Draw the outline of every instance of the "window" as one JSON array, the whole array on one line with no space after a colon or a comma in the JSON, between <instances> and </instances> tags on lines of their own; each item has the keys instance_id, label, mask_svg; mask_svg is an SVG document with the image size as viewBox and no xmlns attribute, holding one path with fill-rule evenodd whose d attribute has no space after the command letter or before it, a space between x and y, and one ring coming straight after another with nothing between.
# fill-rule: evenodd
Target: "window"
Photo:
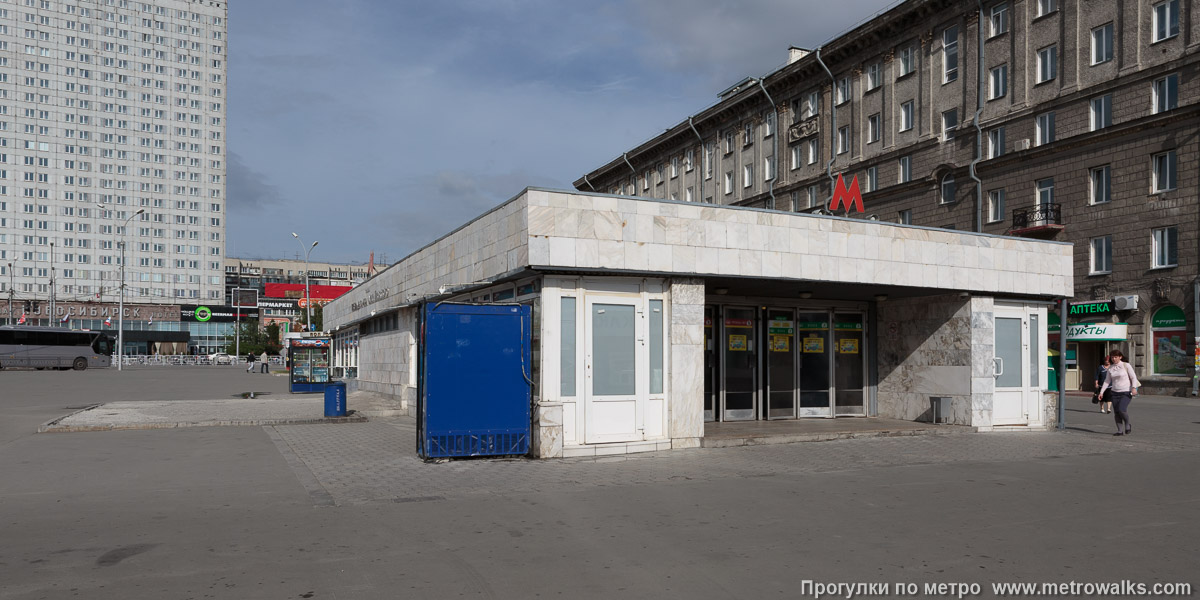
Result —
<instances>
[{"instance_id":1,"label":"window","mask_svg":"<svg viewBox=\"0 0 1200 600\"><path fill-rule=\"evenodd\" d=\"M775 134L776 124L776 112L766 113L764 117L764 138L770 137Z\"/></svg>"},{"instance_id":2,"label":"window","mask_svg":"<svg viewBox=\"0 0 1200 600\"><path fill-rule=\"evenodd\" d=\"M1091 99L1090 108L1090 126L1092 132L1101 129L1111 126L1111 108L1112 98L1110 94Z\"/></svg>"},{"instance_id":3,"label":"window","mask_svg":"<svg viewBox=\"0 0 1200 600\"><path fill-rule=\"evenodd\" d=\"M992 7L990 14L990 20L989 37L993 37L1008 32L1008 7L1007 3L1002 3Z\"/></svg>"},{"instance_id":4,"label":"window","mask_svg":"<svg viewBox=\"0 0 1200 600\"><path fill-rule=\"evenodd\" d=\"M988 131L988 158L990 159L999 157L1003 155L1005 151L1005 134L1004 127L998 127Z\"/></svg>"},{"instance_id":5,"label":"window","mask_svg":"<svg viewBox=\"0 0 1200 600\"><path fill-rule=\"evenodd\" d=\"M848 152L850 145L850 126L846 125L838 129L837 142L837 154L842 154Z\"/></svg>"},{"instance_id":6,"label":"window","mask_svg":"<svg viewBox=\"0 0 1200 600\"><path fill-rule=\"evenodd\" d=\"M958 26L952 26L943 31L943 60L944 72L943 83L949 83L957 80L958 60Z\"/></svg>"},{"instance_id":7,"label":"window","mask_svg":"<svg viewBox=\"0 0 1200 600\"><path fill-rule=\"evenodd\" d=\"M1176 189L1176 179L1177 155L1175 149L1164 153L1153 155L1153 169L1152 176L1153 180L1152 191L1158 193Z\"/></svg>"},{"instance_id":8,"label":"window","mask_svg":"<svg viewBox=\"0 0 1200 600\"><path fill-rule=\"evenodd\" d=\"M807 142L807 161L810 166L818 162L819 158L819 138L813 137Z\"/></svg>"},{"instance_id":9,"label":"window","mask_svg":"<svg viewBox=\"0 0 1200 600\"><path fill-rule=\"evenodd\" d=\"M1055 112L1048 112L1037 116L1036 121L1036 145L1041 146L1055 141Z\"/></svg>"},{"instance_id":10,"label":"window","mask_svg":"<svg viewBox=\"0 0 1200 600\"><path fill-rule=\"evenodd\" d=\"M1178 35L1179 31L1179 0L1170 0L1153 5L1153 41L1158 42Z\"/></svg>"},{"instance_id":11,"label":"window","mask_svg":"<svg viewBox=\"0 0 1200 600\"><path fill-rule=\"evenodd\" d=\"M1178 90L1179 74L1172 74L1154 81L1152 97L1153 103L1153 113L1156 114L1172 110L1178 107Z\"/></svg>"},{"instance_id":12,"label":"window","mask_svg":"<svg viewBox=\"0 0 1200 600\"><path fill-rule=\"evenodd\" d=\"M1007 76L1008 72L1006 63L991 69L990 74L989 99L992 100L1004 97L1007 92Z\"/></svg>"},{"instance_id":13,"label":"window","mask_svg":"<svg viewBox=\"0 0 1200 600\"><path fill-rule=\"evenodd\" d=\"M915 65L915 48L912 46L907 46L899 51L899 67L897 79L913 72Z\"/></svg>"},{"instance_id":14,"label":"window","mask_svg":"<svg viewBox=\"0 0 1200 600\"><path fill-rule=\"evenodd\" d=\"M1102 26L1092 30L1091 35L1091 64L1095 65L1111 61L1113 58L1113 24L1111 22Z\"/></svg>"},{"instance_id":15,"label":"window","mask_svg":"<svg viewBox=\"0 0 1200 600\"><path fill-rule=\"evenodd\" d=\"M873 166L867 169L866 174L866 192L875 192L878 188L877 167Z\"/></svg>"},{"instance_id":16,"label":"window","mask_svg":"<svg viewBox=\"0 0 1200 600\"><path fill-rule=\"evenodd\" d=\"M1154 312L1151 318L1151 325L1153 340L1151 361L1156 375L1186 375L1190 369L1191 361L1186 353L1188 335L1186 314L1180 307L1169 304L1161 307Z\"/></svg>"},{"instance_id":17,"label":"window","mask_svg":"<svg viewBox=\"0 0 1200 600\"><path fill-rule=\"evenodd\" d=\"M1112 235L1107 235L1100 237L1090 239L1090 267L1089 274L1107 274L1112 272Z\"/></svg>"},{"instance_id":18,"label":"window","mask_svg":"<svg viewBox=\"0 0 1200 600\"><path fill-rule=\"evenodd\" d=\"M711 179L713 175L714 153L714 142L706 142L704 150L704 161L705 179Z\"/></svg>"},{"instance_id":19,"label":"window","mask_svg":"<svg viewBox=\"0 0 1200 600\"><path fill-rule=\"evenodd\" d=\"M800 167L802 163L803 147L802 145L796 145L791 148L790 153L791 155L790 168L794 170Z\"/></svg>"},{"instance_id":20,"label":"window","mask_svg":"<svg viewBox=\"0 0 1200 600\"><path fill-rule=\"evenodd\" d=\"M1172 267L1177 265L1177 227L1166 227L1152 230L1152 268Z\"/></svg>"},{"instance_id":21,"label":"window","mask_svg":"<svg viewBox=\"0 0 1200 600\"><path fill-rule=\"evenodd\" d=\"M1036 199L1039 206L1046 206L1054 204L1054 178L1046 178L1036 182L1037 195Z\"/></svg>"},{"instance_id":22,"label":"window","mask_svg":"<svg viewBox=\"0 0 1200 600\"><path fill-rule=\"evenodd\" d=\"M775 179L775 161L774 156L764 158L764 181L769 181Z\"/></svg>"},{"instance_id":23,"label":"window","mask_svg":"<svg viewBox=\"0 0 1200 600\"><path fill-rule=\"evenodd\" d=\"M898 183L906 183L911 181L911 156L906 156L898 158Z\"/></svg>"},{"instance_id":24,"label":"window","mask_svg":"<svg viewBox=\"0 0 1200 600\"><path fill-rule=\"evenodd\" d=\"M1057 0L1037 0L1036 16L1039 17L1049 14L1057 10Z\"/></svg>"},{"instance_id":25,"label":"window","mask_svg":"<svg viewBox=\"0 0 1200 600\"><path fill-rule=\"evenodd\" d=\"M850 98L851 89L849 77L843 77L837 81L836 88L836 104L840 105L848 101Z\"/></svg>"},{"instance_id":26,"label":"window","mask_svg":"<svg viewBox=\"0 0 1200 600\"><path fill-rule=\"evenodd\" d=\"M743 168L743 188L750 188L753 184L753 166L749 164L745 164Z\"/></svg>"},{"instance_id":27,"label":"window","mask_svg":"<svg viewBox=\"0 0 1200 600\"><path fill-rule=\"evenodd\" d=\"M955 202L955 181L952 174L947 174L941 179L939 199L941 204L947 204Z\"/></svg>"},{"instance_id":28,"label":"window","mask_svg":"<svg viewBox=\"0 0 1200 600\"><path fill-rule=\"evenodd\" d=\"M1089 170L1090 189L1089 192L1089 201L1091 205L1107 203L1111 200L1111 168L1108 164L1103 166L1096 167Z\"/></svg>"},{"instance_id":29,"label":"window","mask_svg":"<svg viewBox=\"0 0 1200 600\"><path fill-rule=\"evenodd\" d=\"M942 113L942 139L944 142L953 138L953 131L958 123L957 109L952 109Z\"/></svg>"},{"instance_id":30,"label":"window","mask_svg":"<svg viewBox=\"0 0 1200 600\"><path fill-rule=\"evenodd\" d=\"M747 122L743 126L743 145L747 146L751 145L754 141L754 129L752 123Z\"/></svg>"},{"instance_id":31,"label":"window","mask_svg":"<svg viewBox=\"0 0 1200 600\"><path fill-rule=\"evenodd\" d=\"M866 91L870 91L879 87L881 81L880 76L881 69L879 63L873 63L867 67L865 76L866 84Z\"/></svg>"},{"instance_id":32,"label":"window","mask_svg":"<svg viewBox=\"0 0 1200 600\"><path fill-rule=\"evenodd\" d=\"M679 168L679 158L679 156L672 157L670 165L670 178L674 179L678 176Z\"/></svg>"},{"instance_id":33,"label":"window","mask_svg":"<svg viewBox=\"0 0 1200 600\"><path fill-rule=\"evenodd\" d=\"M803 104L803 111L802 118L807 119L819 115L820 105L820 91L812 91L807 96Z\"/></svg>"},{"instance_id":34,"label":"window","mask_svg":"<svg viewBox=\"0 0 1200 600\"><path fill-rule=\"evenodd\" d=\"M913 126L914 114L914 102L911 100L901 104L899 130L900 132L911 130Z\"/></svg>"},{"instance_id":35,"label":"window","mask_svg":"<svg viewBox=\"0 0 1200 600\"><path fill-rule=\"evenodd\" d=\"M733 183L734 175L732 171L727 171L724 175L724 193L728 195L732 193L733 189Z\"/></svg>"},{"instance_id":36,"label":"window","mask_svg":"<svg viewBox=\"0 0 1200 600\"><path fill-rule=\"evenodd\" d=\"M881 118L881 114L878 113L868 116L868 137L867 142L870 143L878 142L880 140Z\"/></svg>"},{"instance_id":37,"label":"window","mask_svg":"<svg viewBox=\"0 0 1200 600\"><path fill-rule=\"evenodd\" d=\"M691 172L694 167L694 149L689 148L686 152L684 161L685 167L685 172Z\"/></svg>"},{"instance_id":38,"label":"window","mask_svg":"<svg viewBox=\"0 0 1200 600\"><path fill-rule=\"evenodd\" d=\"M820 186L815 184L808 187L808 208L813 208L822 204L822 198L820 192Z\"/></svg>"},{"instance_id":39,"label":"window","mask_svg":"<svg viewBox=\"0 0 1200 600\"><path fill-rule=\"evenodd\" d=\"M688 186L685 191L685 198L684 198L686 202L694 202L694 189L692 186Z\"/></svg>"},{"instance_id":40,"label":"window","mask_svg":"<svg viewBox=\"0 0 1200 600\"><path fill-rule=\"evenodd\" d=\"M1005 194L1004 189L998 189L988 191L988 223L994 223L1003 221L1005 208L1004 206Z\"/></svg>"},{"instance_id":41,"label":"window","mask_svg":"<svg viewBox=\"0 0 1200 600\"><path fill-rule=\"evenodd\" d=\"M1037 51L1037 83L1043 83L1055 79L1057 74L1056 55L1056 46L1052 45Z\"/></svg>"},{"instance_id":42,"label":"window","mask_svg":"<svg viewBox=\"0 0 1200 600\"><path fill-rule=\"evenodd\" d=\"M912 213L911 209L908 209L899 211L898 218L898 224L912 225Z\"/></svg>"},{"instance_id":43,"label":"window","mask_svg":"<svg viewBox=\"0 0 1200 600\"><path fill-rule=\"evenodd\" d=\"M724 135L724 152L728 154L734 151L734 141L735 135L732 130L727 130Z\"/></svg>"}]
</instances>

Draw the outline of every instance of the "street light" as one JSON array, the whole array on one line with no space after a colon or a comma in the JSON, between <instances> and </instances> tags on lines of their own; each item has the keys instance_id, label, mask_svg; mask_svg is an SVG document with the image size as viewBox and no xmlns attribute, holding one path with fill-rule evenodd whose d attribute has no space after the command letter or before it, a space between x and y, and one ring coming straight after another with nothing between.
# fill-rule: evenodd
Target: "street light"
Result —
<instances>
[{"instance_id":1,"label":"street light","mask_svg":"<svg viewBox=\"0 0 1200 600\"><path fill-rule=\"evenodd\" d=\"M8 301L8 315L7 324L12 326L13 312L13 308L12 306L14 293L13 282L13 263L8 261L7 266L10 277L10 281L8 293L9 298Z\"/></svg>"},{"instance_id":2,"label":"street light","mask_svg":"<svg viewBox=\"0 0 1200 600\"><path fill-rule=\"evenodd\" d=\"M314 241L311 246L306 248L303 242L296 232L292 232L292 236L297 239L304 251L305 257L305 293L306 327L312 327L311 312L311 299L309 289L309 270L308 265L309 253L318 245L319 241Z\"/></svg>"},{"instance_id":3,"label":"street light","mask_svg":"<svg viewBox=\"0 0 1200 600\"><path fill-rule=\"evenodd\" d=\"M117 346L118 370L122 370L123 360L123 305L125 282L125 238L128 223L134 218L144 213L145 209L140 209L125 220L121 230L119 244L121 252L120 261L119 310ZM108 210L101 204L95 205L102 210Z\"/></svg>"}]
</instances>

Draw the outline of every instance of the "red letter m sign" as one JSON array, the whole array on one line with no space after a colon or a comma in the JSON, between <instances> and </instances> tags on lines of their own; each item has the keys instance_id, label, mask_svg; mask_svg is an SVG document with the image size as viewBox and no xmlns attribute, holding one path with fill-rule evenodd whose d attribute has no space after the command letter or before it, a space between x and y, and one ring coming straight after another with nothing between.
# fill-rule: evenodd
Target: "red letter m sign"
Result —
<instances>
[{"instance_id":1,"label":"red letter m sign","mask_svg":"<svg viewBox=\"0 0 1200 600\"><path fill-rule=\"evenodd\" d=\"M847 213L853 208L858 212L865 212L859 186L856 175L847 189L842 174L839 174L836 183L830 207L830 211L837 211L844 203Z\"/></svg>"}]
</instances>

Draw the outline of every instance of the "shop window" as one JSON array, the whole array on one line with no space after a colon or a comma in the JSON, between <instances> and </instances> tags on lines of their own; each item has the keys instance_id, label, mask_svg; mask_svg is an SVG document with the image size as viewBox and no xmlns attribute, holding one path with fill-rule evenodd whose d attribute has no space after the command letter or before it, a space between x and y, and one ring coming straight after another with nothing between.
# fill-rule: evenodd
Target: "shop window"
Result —
<instances>
[{"instance_id":1,"label":"shop window","mask_svg":"<svg viewBox=\"0 0 1200 600\"><path fill-rule=\"evenodd\" d=\"M1186 375L1188 368L1188 354L1186 350L1186 342L1188 334L1186 327L1186 316L1182 309L1172 304L1160 308L1153 313L1151 324L1153 340L1152 353L1153 372L1157 375Z\"/></svg>"}]
</instances>

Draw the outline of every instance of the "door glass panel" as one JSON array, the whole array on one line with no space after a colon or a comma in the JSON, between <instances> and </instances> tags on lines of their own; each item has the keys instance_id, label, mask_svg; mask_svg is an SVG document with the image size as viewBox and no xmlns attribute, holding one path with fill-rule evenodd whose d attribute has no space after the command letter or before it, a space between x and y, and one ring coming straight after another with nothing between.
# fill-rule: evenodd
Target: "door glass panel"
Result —
<instances>
[{"instance_id":1,"label":"door glass panel","mask_svg":"<svg viewBox=\"0 0 1200 600\"><path fill-rule=\"evenodd\" d=\"M755 404L757 359L755 341L755 310L743 308L726 308L724 324L725 340L725 411L738 410L754 410Z\"/></svg>"},{"instance_id":2,"label":"door glass panel","mask_svg":"<svg viewBox=\"0 0 1200 600\"><path fill-rule=\"evenodd\" d=\"M828 312L797 314L796 330L800 356L800 408L828 410L829 404L830 371L829 324Z\"/></svg>"},{"instance_id":3,"label":"door glass panel","mask_svg":"<svg viewBox=\"0 0 1200 600\"><path fill-rule=\"evenodd\" d=\"M1000 364L994 368L1003 370L996 379L996 387L1005 387L1009 388L1022 387L1024 362L1021 351L1022 325L1020 318L998 317L995 320L995 335L996 343L995 352Z\"/></svg>"},{"instance_id":4,"label":"door glass panel","mask_svg":"<svg viewBox=\"0 0 1200 600\"><path fill-rule=\"evenodd\" d=\"M633 396L636 390L636 377L635 362L636 346L635 307L631 305L607 304L594 304L592 308L593 366L593 394L597 396Z\"/></svg>"},{"instance_id":5,"label":"door glass panel","mask_svg":"<svg viewBox=\"0 0 1200 600\"><path fill-rule=\"evenodd\" d=\"M1030 386L1034 388L1040 387L1040 382L1039 375L1044 367L1040 366L1045 359L1038 356L1038 348L1042 345L1038 343L1039 338L1038 327L1038 314L1030 314L1029 340L1030 356Z\"/></svg>"},{"instance_id":6,"label":"door glass panel","mask_svg":"<svg viewBox=\"0 0 1200 600\"><path fill-rule=\"evenodd\" d=\"M560 394L564 397L574 397L576 393L576 359L577 355L576 342L576 298L564 297L561 300L561 313L560 384Z\"/></svg>"},{"instance_id":7,"label":"door glass panel","mask_svg":"<svg viewBox=\"0 0 1200 600\"><path fill-rule=\"evenodd\" d=\"M707 419L714 419L715 394L714 384L716 369L716 360L717 356L714 349L714 331L713 327L715 311L713 307L704 307L704 334L705 338L704 365L704 410Z\"/></svg>"},{"instance_id":8,"label":"door glass panel","mask_svg":"<svg viewBox=\"0 0 1200 600\"><path fill-rule=\"evenodd\" d=\"M794 341L795 333L795 326L792 310L773 310L768 311L766 352L768 397L768 416L774 418L795 416L796 364L796 353Z\"/></svg>"},{"instance_id":9,"label":"door glass panel","mask_svg":"<svg viewBox=\"0 0 1200 600\"><path fill-rule=\"evenodd\" d=\"M834 316L835 348L835 370L836 406L838 414L853 414L863 412L864 398L863 391L864 373L864 345L863 314L840 313Z\"/></svg>"},{"instance_id":10,"label":"door glass panel","mask_svg":"<svg viewBox=\"0 0 1200 600\"><path fill-rule=\"evenodd\" d=\"M663 364L663 300L650 300L649 305L650 312L649 316L650 366L650 394L663 394L664 369Z\"/></svg>"}]
</instances>

